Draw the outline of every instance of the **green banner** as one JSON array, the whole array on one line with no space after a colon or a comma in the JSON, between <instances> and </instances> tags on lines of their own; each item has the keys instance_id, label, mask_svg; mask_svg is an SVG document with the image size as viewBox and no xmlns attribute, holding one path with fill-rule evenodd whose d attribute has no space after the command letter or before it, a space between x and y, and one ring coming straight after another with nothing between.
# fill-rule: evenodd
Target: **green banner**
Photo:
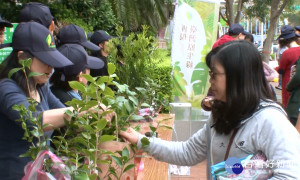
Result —
<instances>
[{"instance_id":1,"label":"green banner","mask_svg":"<svg viewBox=\"0 0 300 180\"><path fill-rule=\"evenodd\" d=\"M201 107L201 101L205 96L210 85L208 81L208 67L206 66L205 59L206 54L210 51L213 44L216 40L218 27L219 5L219 0L205 0L201 1L195 0L182 0L175 10L174 21L174 25L172 37L172 50L171 59L174 67L173 72L173 80L175 99L176 102L187 102L192 104L192 107Z\"/></svg>"},{"instance_id":2,"label":"green banner","mask_svg":"<svg viewBox=\"0 0 300 180\"><path fill-rule=\"evenodd\" d=\"M11 28L9 28L5 27L4 38L4 43L3 41L4 45L6 43L11 43L12 41L12 39L13 33L18 24L17 23L13 23L13 27ZM1 64L3 60L12 52L12 48L11 47L7 47L7 48L0 49L0 62Z\"/></svg>"}]
</instances>

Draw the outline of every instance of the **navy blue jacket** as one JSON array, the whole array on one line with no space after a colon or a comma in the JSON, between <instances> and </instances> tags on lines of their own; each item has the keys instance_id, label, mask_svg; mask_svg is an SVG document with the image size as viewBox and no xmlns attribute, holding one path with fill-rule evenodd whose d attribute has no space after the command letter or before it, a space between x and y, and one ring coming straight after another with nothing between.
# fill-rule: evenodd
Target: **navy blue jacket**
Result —
<instances>
[{"instance_id":1,"label":"navy blue jacket","mask_svg":"<svg viewBox=\"0 0 300 180\"><path fill-rule=\"evenodd\" d=\"M29 104L26 96L20 87L16 83L16 82L10 79L2 79L0 82L0 180L20 180L24 175L24 166L32 159L28 158L22 158L18 155L24 154L29 148L30 144L26 140L22 140L23 134L24 136L24 131L21 126L22 123L15 121L20 118L19 113L16 111L12 110L12 106L16 104L24 104L27 108ZM39 114L46 110L65 107L51 92L47 82L47 84L37 89L41 98L41 102L39 103L37 108L38 110L37 114ZM30 121L26 124L30 126Z\"/></svg>"}]
</instances>

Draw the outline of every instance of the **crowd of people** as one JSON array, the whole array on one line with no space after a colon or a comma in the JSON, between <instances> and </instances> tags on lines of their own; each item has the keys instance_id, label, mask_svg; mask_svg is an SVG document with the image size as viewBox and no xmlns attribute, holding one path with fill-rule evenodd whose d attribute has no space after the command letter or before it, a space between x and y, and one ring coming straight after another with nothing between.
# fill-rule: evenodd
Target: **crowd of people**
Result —
<instances>
[{"instance_id":1,"label":"crowd of people","mask_svg":"<svg viewBox=\"0 0 300 180\"><path fill-rule=\"evenodd\" d=\"M283 166L272 166L273 179L300 179L300 147L300 136L295 127L300 126L298 118L300 107L300 67L297 62L300 56L299 37L300 26L282 26L279 38L278 65L277 72L266 63L262 61L261 55L253 43L253 36L239 24L234 24L229 27L229 31L214 43L211 50L206 57L206 63L209 69L210 85L207 96L201 103L202 108L212 113L205 126L185 142L167 142L155 137L148 138L151 144L146 147L141 147L141 140L144 136L130 128L126 131L122 131L121 135L130 142L134 143L158 160L179 165L196 165L207 158L207 177L211 179L210 167L230 157L242 158L250 154L254 154L260 151L265 154L268 160L282 161ZM69 86L68 81L77 81L87 85L86 79L79 75L88 74L95 76L107 76L107 43L112 37L103 30L97 30L90 37L90 42L83 28L73 24L68 25L60 29L55 43L53 36L55 28L53 17L48 7L40 3L31 2L24 5L20 13L20 23L16 28L10 45L2 44L4 27L13 27L10 22L0 19L0 41L1 47L11 46L13 50L0 66L0 178L6 180L21 179L24 175L24 167L31 159L18 156L28 150L30 143L23 139L24 132L21 122L16 121L21 117L19 113L11 108L16 104L23 104L27 107L29 106L28 97L33 98L38 104L36 114L42 114L41 124L52 124L44 128L45 134L51 136L55 128L64 127L64 119L70 119L64 112L71 109L64 104L74 98L81 99L81 95ZM15 68L21 68L19 62L29 58L33 61L28 72L37 72L44 75L30 77L27 85L26 78L22 72L16 72L8 79L9 71ZM276 95L270 81L277 77L279 73L283 77L279 85L282 89L282 106L276 102ZM92 52L90 57L85 48ZM284 164L293 161L293 165ZM32 126L28 120L28 125Z\"/></svg>"}]
</instances>

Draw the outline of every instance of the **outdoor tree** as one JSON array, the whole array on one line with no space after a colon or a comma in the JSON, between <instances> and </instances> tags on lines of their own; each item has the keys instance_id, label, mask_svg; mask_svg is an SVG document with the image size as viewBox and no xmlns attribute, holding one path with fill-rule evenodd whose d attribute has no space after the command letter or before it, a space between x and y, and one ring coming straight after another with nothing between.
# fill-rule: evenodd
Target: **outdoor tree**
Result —
<instances>
[{"instance_id":1,"label":"outdoor tree","mask_svg":"<svg viewBox=\"0 0 300 180\"><path fill-rule=\"evenodd\" d=\"M268 62L269 60L272 44L275 34L276 28L278 24L278 20L284 9L287 5L288 4L290 4L294 1L290 0L253 0L253 6L250 6L248 10L247 9L247 14L250 16L260 18L258 19L262 20L266 17L269 17L269 28L267 32L267 37L264 44L262 52L262 57L263 61Z\"/></svg>"},{"instance_id":2,"label":"outdoor tree","mask_svg":"<svg viewBox=\"0 0 300 180\"><path fill-rule=\"evenodd\" d=\"M226 12L225 10L226 17L224 17L220 12L221 17L226 21L229 26L235 23L240 23L241 15L244 3L250 1L248 0L237 0L239 1L231 0L226 0L226 5L225 3ZM237 6L235 6L233 5L237 3Z\"/></svg>"}]
</instances>

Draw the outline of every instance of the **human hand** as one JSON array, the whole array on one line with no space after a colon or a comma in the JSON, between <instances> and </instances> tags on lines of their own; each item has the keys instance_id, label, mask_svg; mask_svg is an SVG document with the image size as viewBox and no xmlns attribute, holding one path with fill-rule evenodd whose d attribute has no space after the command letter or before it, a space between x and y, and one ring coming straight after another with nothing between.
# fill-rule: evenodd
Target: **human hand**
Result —
<instances>
[{"instance_id":1,"label":"human hand","mask_svg":"<svg viewBox=\"0 0 300 180\"><path fill-rule=\"evenodd\" d=\"M138 142L139 136L140 134L132 128L131 127L129 128L125 131L120 131L120 133L119 134L128 141L133 144L136 144Z\"/></svg>"},{"instance_id":2,"label":"human hand","mask_svg":"<svg viewBox=\"0 0 300 180\"><path fill-rule=\"evenodd\" d=\"M295 75L296 71L296 65L292 65L291 67L290 78L291 78Z\"/></svg>"},{"instance_id":3,"label":"human hand","mask_svg":"<svg viewBox=\"0 0 300 180\"><path fill-rule=\"evenodd\" d=\"M215 98L214 96L206 96L204 100L203 101L205 102L203 102L206 107L211 108L213 101Z\"/></svg>"}]
</instances>

